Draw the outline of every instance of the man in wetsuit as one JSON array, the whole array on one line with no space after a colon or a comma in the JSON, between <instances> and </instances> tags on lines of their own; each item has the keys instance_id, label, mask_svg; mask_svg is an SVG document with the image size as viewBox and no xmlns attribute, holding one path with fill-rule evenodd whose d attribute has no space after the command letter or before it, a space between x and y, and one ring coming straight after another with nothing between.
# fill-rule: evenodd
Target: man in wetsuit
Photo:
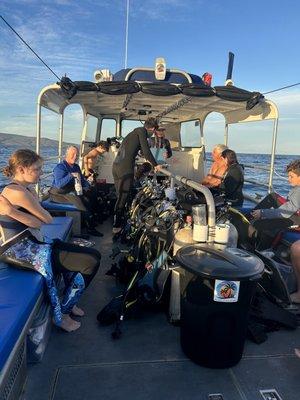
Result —
<instances>
[{"instance_id":1,"label":"man in wetsuit","mask_svg":"<svg viewBox=\"0 0 300 400\"><path fill-rule=\"evenodd\" d=\"M113 229L113 233L118 233L122 227L124 216L125 207L128 201L132 187L133 188L135 159L140 149L144 156L152 165L155 171L159 170L160 167L155 160L150 150L147 139L150 138L158 127L157 119L150 117L145 122L144 127L136 128L126 136L122 143L115 160L112 169L117 196L117 200L115 206L115 215Z\"/></svg>"}]
</instances>

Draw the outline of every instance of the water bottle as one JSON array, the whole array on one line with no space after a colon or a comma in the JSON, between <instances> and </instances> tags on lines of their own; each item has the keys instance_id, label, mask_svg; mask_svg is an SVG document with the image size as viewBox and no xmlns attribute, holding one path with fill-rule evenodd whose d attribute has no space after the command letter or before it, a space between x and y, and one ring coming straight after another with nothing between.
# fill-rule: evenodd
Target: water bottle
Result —
<instances>
[{"instance_id":1,"label":"water bottle","mask_svg":"<svg viewBox=\"0 0 300 400\"><path fill-rule=\"evenodd\" d=\"M75 186L74 184L76 194L79 196L83 194L81 182L80 176L76 176L74 177L75 181Z\"/></svg>"}]
</instances>

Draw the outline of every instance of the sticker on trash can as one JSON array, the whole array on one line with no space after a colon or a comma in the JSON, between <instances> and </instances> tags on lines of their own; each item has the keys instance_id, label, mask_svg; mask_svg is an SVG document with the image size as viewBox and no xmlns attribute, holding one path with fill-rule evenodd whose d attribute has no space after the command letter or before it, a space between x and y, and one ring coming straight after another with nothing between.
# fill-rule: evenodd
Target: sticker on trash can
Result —
<instances>
[{"instance_id":1,"label":"sticker on trash can","mask_svg":"<svg viewBox=\"0 0 300 400\"><path fill-rule=\"evenodd\" d=\"M214 295L214 301L219 302L237 302L239 294L240 282L238 281L215 280Z\"/></svg>"}]
</instances>

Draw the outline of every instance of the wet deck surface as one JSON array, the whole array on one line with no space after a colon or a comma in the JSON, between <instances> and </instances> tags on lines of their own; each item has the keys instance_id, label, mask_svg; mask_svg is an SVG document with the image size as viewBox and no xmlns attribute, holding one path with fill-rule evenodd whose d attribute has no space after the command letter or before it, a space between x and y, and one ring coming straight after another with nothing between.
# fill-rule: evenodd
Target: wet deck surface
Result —
<instances>
[{"instance_id":1,"label":"wet deck surface","mask_svg":"<svg viewBox=\"0 0 300 400\"><path fill-rule=\"evenodd\" d=\"M95 400L102 399L109 400L130 399L134 400L187 399L206 400L209 393L222 393L225 400L262 400L259 390L275 388L283 400L298 400L300 396L300 360L294 356L294 347L300 347L299 329L295 331L282 331L270 333L267 341L259 346L247 340L243 358L236 367L222 370L214 370L201 367L188 360L181 349L179 340L180 328L170 325L164 313L146 312L133 319L126 321L123 327L123 334L120 340L114 341L111 337L112 327L99 327L95 316L117 291L114 278L105 275L111 264L109 257L112 248L111 231L111 224L107 222L98 229L105 233L104 238L97 239L102 256L101 269L79 303L86 311L81 328L76 332L68 334L53 327L49 343L42 363L29 366L25 400Z\"/></svg>"}]
</instances>

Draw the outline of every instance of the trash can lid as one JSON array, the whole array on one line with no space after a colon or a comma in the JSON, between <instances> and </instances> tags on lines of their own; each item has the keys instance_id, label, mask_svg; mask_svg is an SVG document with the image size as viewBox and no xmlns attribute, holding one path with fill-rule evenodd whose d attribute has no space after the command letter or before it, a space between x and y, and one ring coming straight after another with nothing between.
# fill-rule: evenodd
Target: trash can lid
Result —
<instances>
[{"instance_id":1,"label":"trash can lid","mask_svg":"<svg viewBox=\"0 0 300 400\"><path fill-rule=\"evenodd\" d=\"M211 245L204 245L196 244L182 247L177 251L176 258L181 267L201 277L218 279L239 280L243 280L253 278L260 277L264 270L264 264L262 260L256 256L244 250L236 248L226 248L221 250Z\"/></svg>"}]
</instances>

